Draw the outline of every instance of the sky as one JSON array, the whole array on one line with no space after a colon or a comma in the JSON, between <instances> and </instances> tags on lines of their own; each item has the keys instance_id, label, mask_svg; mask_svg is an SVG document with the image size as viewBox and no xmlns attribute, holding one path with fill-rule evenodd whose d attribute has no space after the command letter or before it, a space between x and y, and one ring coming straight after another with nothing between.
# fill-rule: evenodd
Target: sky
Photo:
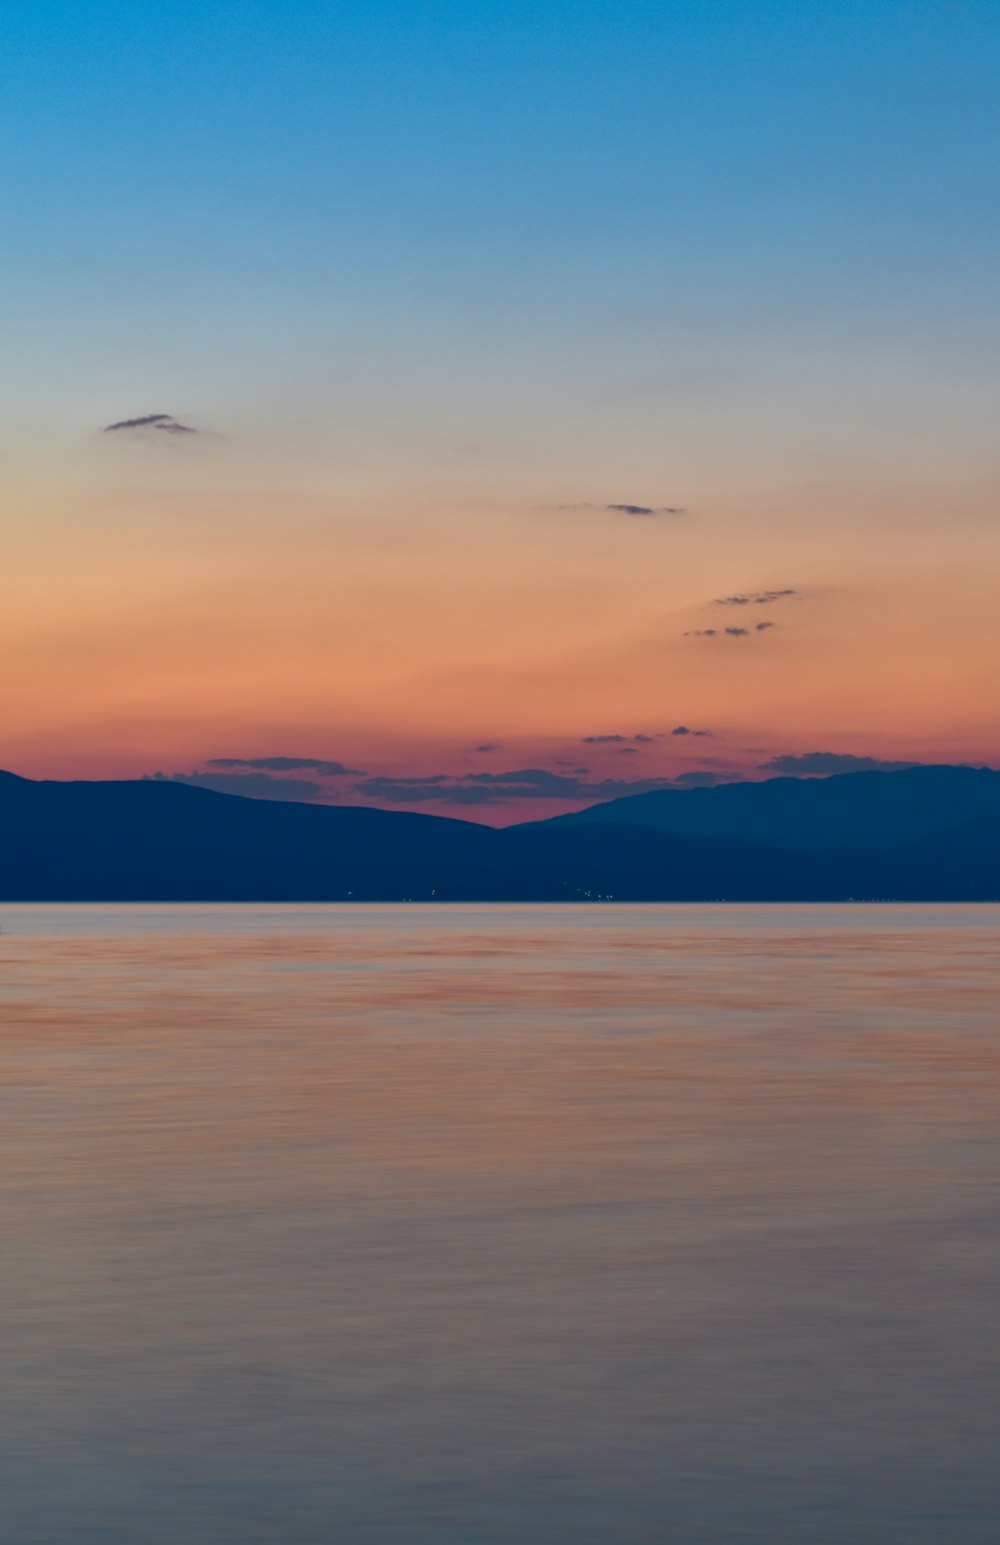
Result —
<instances>
[{"instance_id":1,"label":"sky","mask_svg":"<svg viewBox=\"0 0 1000 1545\"><path fill-rule=\"evenodd\" d=\"M912 761L999 761L998 313L1000 10L992 3L514 0L491 7L447 0L141 4L40 0L5 19L0 46L5 367L0 392L4 560L0 573L0 765L33 778L181 776L256 795L382 804L507 823L658 785Z\"/></svg>"}]
</instances>

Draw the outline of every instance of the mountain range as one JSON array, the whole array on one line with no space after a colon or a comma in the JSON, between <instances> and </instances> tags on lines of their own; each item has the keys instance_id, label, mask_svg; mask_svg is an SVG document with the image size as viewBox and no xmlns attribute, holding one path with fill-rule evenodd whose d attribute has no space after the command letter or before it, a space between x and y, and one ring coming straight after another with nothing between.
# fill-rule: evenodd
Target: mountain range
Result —
<instances>
[{"instance_id":1,"label":"mountain range","mask_svg":"<svg viewBox=\"0 0 1000 1545\"><path fill-rule=\"evenodd\" d=\"M787 778L653 793L619 799L550 820L498 829L463 820L371 808L254 800L168 780L39 782L0 772L0 899L14 901L581 901L594 900L675 901L1000 900L1000 772L984 768L920 766L899 771L852 773L820 778Z\"/></svg>"}]
</instances>

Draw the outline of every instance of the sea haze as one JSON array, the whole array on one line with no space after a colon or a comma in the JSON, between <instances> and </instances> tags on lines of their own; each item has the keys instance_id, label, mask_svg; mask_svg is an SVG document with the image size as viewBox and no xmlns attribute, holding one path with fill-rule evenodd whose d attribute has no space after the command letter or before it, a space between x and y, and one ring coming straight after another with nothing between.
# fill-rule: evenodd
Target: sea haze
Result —
<instances>
[{"instance_id":1,"label":"sea haze","mask_svg":"<svg viewBox=\"0 0 1000 1545\"><path fill-rule=\"evenodd\" d=\"M0 1397L0 1468L5 1540L30 1545L634 1545L995 1545L1000 1492L994 1464L1000 1262L996 907L148 907L0 906L0 1050L5 1091L0 1216L6 1259L0 1295L6 1350Z\"/></svg>"}]
</instances>

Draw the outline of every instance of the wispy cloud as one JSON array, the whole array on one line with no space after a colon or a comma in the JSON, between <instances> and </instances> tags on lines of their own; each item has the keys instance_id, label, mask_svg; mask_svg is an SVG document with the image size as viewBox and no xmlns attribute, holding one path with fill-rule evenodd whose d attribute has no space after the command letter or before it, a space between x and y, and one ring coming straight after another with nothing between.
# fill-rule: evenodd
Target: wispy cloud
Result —
<instances>
[{"instance_id":1,"label":"wispy cloud","mask_svg":"<svg viewBox=\"0 0 1000 1545\"><path fill-rule=\"evenodd\" d=\"M817 751L809 753L778 755L759 765L759 770L794 776L825 776L841 773L881 771L901 771L921 764L908 761L895 761L853 754Z\"/></svg>"},{"instance_id":2,"label":"wispy cloud","mask_svg":"<svg viewBox=\"0 0 1000 1545\"><path fill-rule=\"evenodd\" d=\"M720 606L733 607L740 607L752 605L769 605L782 599L796 595L796 590L789 588L761 592L742 594L736 594L715 599L712 604Z\"/></svg>"},{"instance_id":3,"label":"wispy cloud","mask_svg":"<svg viewBox=\"0 0 1000 1545\"><path fill-rule=\"evenodd\" d=\"M327 793L323 786L314 780L279 776L266 772L227 772L193 771L189 773L172 773L158 772L152 775L156 780L176 782L206 789L216 792L258 799L298 802L310 802Z\"/></svg>"},{"instance_id":4,"label":"wispy cloud","mask_svg":"<svg viewBox=\"0 0 1000 1545\"><path fill-rule=\"evenodd\" d=\"M592 510L615 514L622 514L631 517L678 516L688 513L687 508L676 505L663 505L657 506L625 501L605 503L584 502L560 504L553 507L559 510Z\"/></svg>"},{"instance_id":5,"label":"wispy cloud","mask_svg":"<svg viewBox=\"0 0 1000 1545\"><path fill-rule=\"evenodd\" d=\"M630 741L640 744L653 744L657 737L642 733L637 733L630 736L617 733L590 735L581 738L581 743L591 745L624 745Z\"/></svg>"},{"instance_id":6,"label":"wispy cloud","mask_svg":"<svg viewBox=\"0 0 1000 1545\"><path fill-rule=\"evenodd\" d=\"M207 759L203 768L186 773L155 773L156 778L185 783L219 792L254 798L296 802L326 801L343 797L343 786L338 790L329 780L365 778L367 770L348 766L339 761L321 758L275 755L271 756L244 758L231 756ZM312 773L315 777L302 777L302 773Z\"/></svg>"},{"instance_id":7,"label":"wispy cloud","mask_svg":"<svg viewBox=\"0 0 1000 1545\"><path fill-rule=\"evenodd\" d=\"M193 427L180 422L171 415L162 413L156 413L114 422L104 427L103 433L150 430L176 435L185 435L198 433Z\"/></svg>"},{"instance_id":8,"label":"wispy cloud","mask_svg":"<svg viewBox=\"0 0 1000 1545\"><path fill-rule=\"evenodd\" d=\"M769 622L756 624L753 628L738 626L730 626L720 629L711 628L687 630L683 636L697 638L746 638L776 626Z\"/></svg>"},{"instance_id":9,"label":"wispy cloud","mask_svg":"<svg viewBox=\"0 0 1000 1545\"><path fill-rule=\"evenodd\" d=\"M678 786L674 780L663 778L591 780L582 775L535 768L526 768L497 773L458 775L439 774L423 777L372 777L356 785L357 793L376 802L408 804L430 802L441 802L459 805L481 805L520 800L556 800L566 802L593 802Z\"/></svg>"},{"instance_id":10,"label":"wispy cloud","mask_svg":"<svg viewBox=\"0 0 1000 1545\"><path fill-rule=\"evenodd\" d=\"M300 771L312 771L325 777L357 777L366 775L366 769L351 768L338 761L304 757L271 756L256 758L243 758L229 757L208 759L205 766L212 768L264 770L276 773L284 773Z\"/></svg>"},{"instance_id":11,"label":"wispy cloud","mask_svg":"<svg viewBox=\"0 0 1000 1545\"><path fill-rule=\"evenodd\" d=\"M655 507L629 503L612 503L604 507L610 512L615 512L633 516L643 517L659 515L678 515L686 513L684 507L674 506L661 506Z\"/></svg>"},{"instance_id":12,"label":"wispy cloud","mask_svg":"<svg viewBox=\"0 0 1000 1545\"><path fill-rule=\"evenodd\" d=\"M724 781L723 773L690 771L675 778L660 776L625 778L593 776L589 768L561 759L554 768L518 768L496 772L443 772L408 774L366 774L336 761L319 758L273 756L253 758L224 757L208 759L203 768L185 772L156 772L152 777L224 793L259 799L299 802L369 803L387 805L449 804L456 807L491 806L526 800L589 804L629 795ZM638 749L632 744L614 746L619 755L639 755ZM310 771L315 777L300 776Z\"/></svg>"},{"instance_id":13,"label":"wispy cloud","mask_svg":"<svg viewBox=\"0 0 1000 1545\"><path fill-rule=\"evenodd\" d=\"M712 732L704 729L692 729L687 726L682 724L675 727L670 733L672 737L683 737L706 738L711 737Z\"/></svg>"},{"instance_id":14,"label":"wispy cloud","mask_svg":"<svg viewBox=\"0 0 1000 1545\"><path fill-rule=\"evenodd\" d=\"M733 780L733 775L729 775L705 770L693 770L679 775L675 782L679 785L687 788L710 787Z\"/></svg>"}]
</instances>

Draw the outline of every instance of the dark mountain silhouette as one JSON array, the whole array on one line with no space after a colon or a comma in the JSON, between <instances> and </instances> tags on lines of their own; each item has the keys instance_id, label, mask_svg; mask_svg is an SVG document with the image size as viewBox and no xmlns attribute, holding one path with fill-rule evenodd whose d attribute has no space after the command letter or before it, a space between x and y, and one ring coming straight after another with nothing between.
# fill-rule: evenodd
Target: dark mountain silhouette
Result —
<instances>
[{"instance_id":1,"label":"dark mountain silhouette","mask_svg":"<svg viewBox=\"0 0 1000 1545\"><path fill-rule=\"evenodd\" d=\"M584 811L584 817L495 830L472 822L364 807L322 806L249 799L164 780L128 782L35 782L0 772L0 900L51 901L589 900L770 901L863 899L992 900L1000 895L1000 819L969 821L969 800L950 810L951 829L942 833L936 821L905 845L808 851L794 845L737 840L734 836L664 831ZM906 773L848 775L822 782L859 785L869 778L907 779ZM936 774L956 773L967 787L966 769L921 769ZM872 819L866 787L859 802L864 819ZM915 825L915 800L904 795L903 808ZM799 835L808 825L800 809Z\"/></svg>"},{"instance_id":2,"label":"dark mountain silhouette","mask_svg":"<svg viewBox=\"0 0 1000 1545\"><path fill-rule=\"evenodd\" d=\"M244 900L371 898L427 895L439 881L449 892L462 891L487 860L494 834L485 827L444 818L362 808L340 808L247 799L164 780L121 782L34 782L0 773L0 895L13 898Z\"/></svg>"},{"instance_id":3,"label":"dark mountain silhouette","mask_svg":"<svg viewBox=\"0 0 1000 1545\"><path fill-rule=\"evenodd\" d=\"M665 790L617 799L540 824L553 826L577 826L620 822L677 834L733 839L816 852L845 848L888 848L934 836L971 821L1000 822L1000 771L957 766L918 766L902 770L849 773L819 778L782 778L682 790Z\"/></svg>"},{"instance_id":4,"label":"dark mountain silhouette","mask_svg":"<svg viewBox=\"0 0 1000 1545\"><path fill-rule=\"evenodd\" d=\"M869 894L914 901L929 900L1000 900L1000 821L972 821L959 827L892 850L887 854L875 855L869 873Z\"/></svg>"}]
</instances>

